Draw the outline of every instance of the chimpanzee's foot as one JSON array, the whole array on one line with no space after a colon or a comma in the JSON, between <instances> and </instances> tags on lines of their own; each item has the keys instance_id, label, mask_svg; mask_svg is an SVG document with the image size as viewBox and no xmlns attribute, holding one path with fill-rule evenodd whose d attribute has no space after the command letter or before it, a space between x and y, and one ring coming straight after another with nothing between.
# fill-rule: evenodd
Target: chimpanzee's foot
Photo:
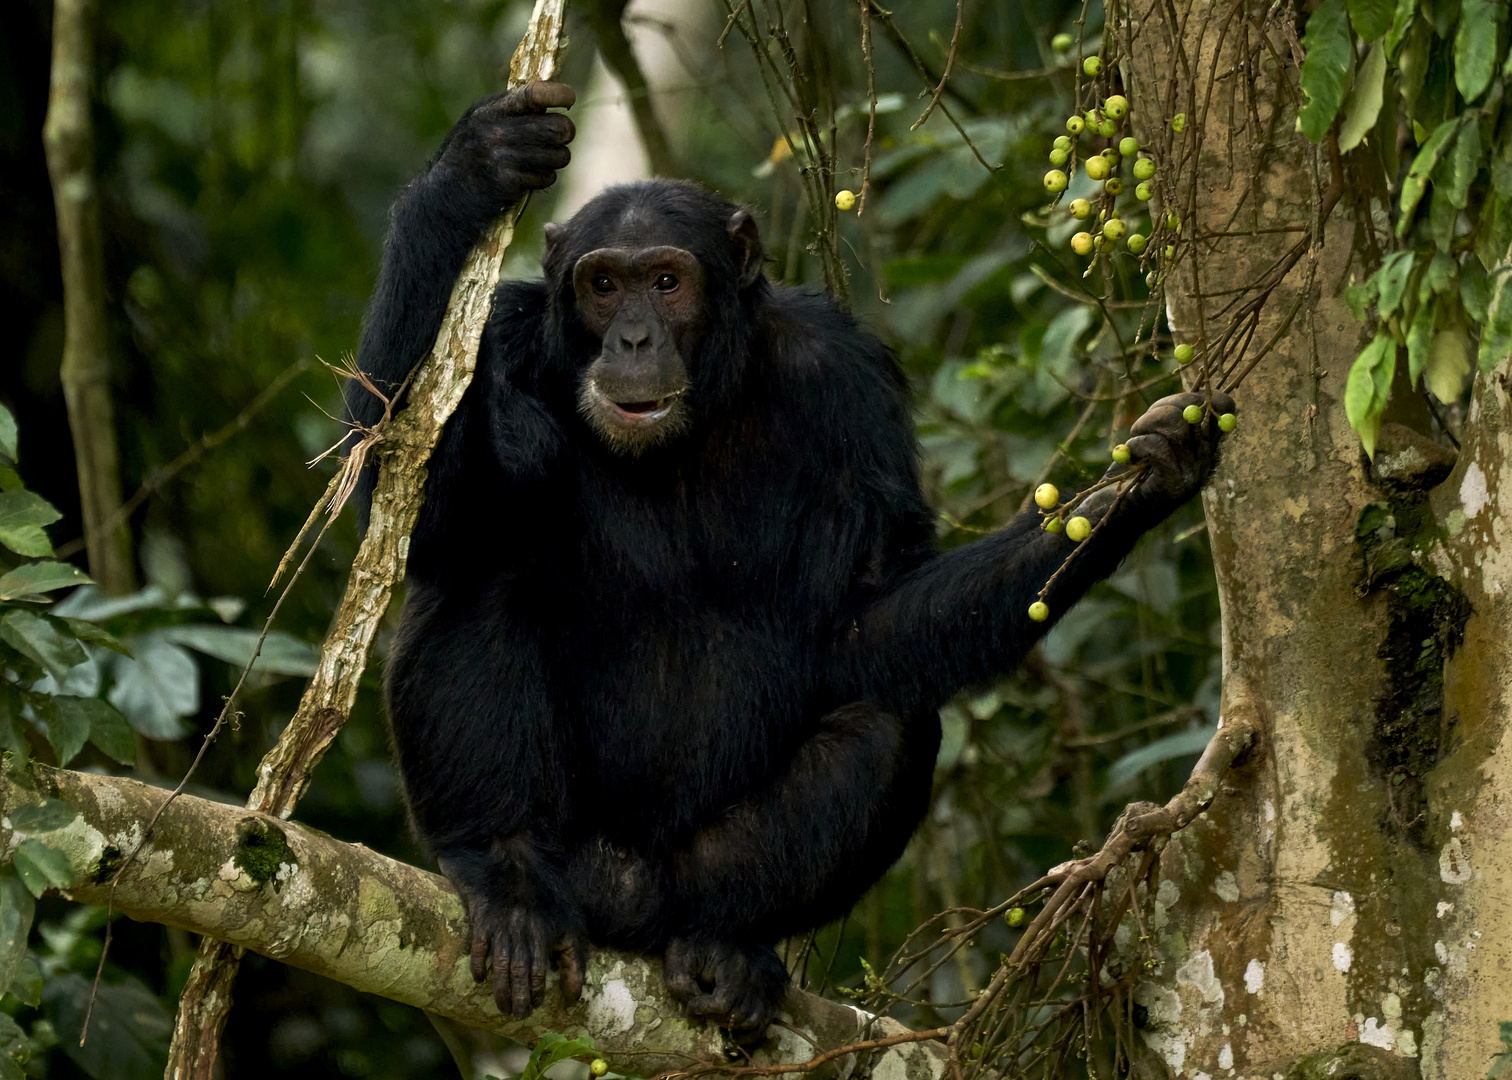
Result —
<instances>
[{"instance_id":1,"label":"chimpanzee's foot","mask_svg":"<svg viewBox=\"0 0 1512 1080\"><path fill-rule=\"evenodd\" d=\"M707 939L684 938L671 941L665 951L664 972L668 988L685 1006L690 1015L710 1018L741 1036L761 1033L775 1016L788 984L788 973L770 944L738 944Z\"/></svg>"}]
</instances>

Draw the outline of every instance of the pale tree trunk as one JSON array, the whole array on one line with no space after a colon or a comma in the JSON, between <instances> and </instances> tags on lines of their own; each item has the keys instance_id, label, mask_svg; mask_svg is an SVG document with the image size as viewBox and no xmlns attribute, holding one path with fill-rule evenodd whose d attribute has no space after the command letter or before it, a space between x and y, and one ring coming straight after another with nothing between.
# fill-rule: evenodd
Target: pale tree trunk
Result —
<instances>
[{"instance_id":1,"label":"pale tree trunk","mask_svg":"<svg viewBox=\"0 0 1512 1080\"><path fill-rule=\"evenodd\" d=\"M108 594L130 592L134 579L127 523L112 521L121 503L118 450L112 398L98 188L94 174L90 87L92 81L94 4L89 0L55 0L50 95L43 136L54 196L64 291L65 336L60 371L74 448L90 573Z\"/></svg>"},{"instance_id":2,"label":"pale tree trunk","mask_svg":"<svg viewBox=\"0 0 1512 1080\"><path fill-rule=\"evenodd\" d=\"M1507 741L1512 674L1512 622L1501 591L1512 578L1509 527L1495 500L1512 458L1506 374L1480 379L1454 474L1441 484L1450 456L1406 408L1384 429L1373 468L1346 420L1342 396L1350 363L1367 339L1343 301L1343 288L1375 268L1369 253L1388 245L1378 169L1368 151L1337 160L1296 133L1298 47L1291 6L1227 1L1146 8L1118 30L1135 41L1124 69L1141 142L1166 149L1166 163L1193 155L1177 175L1163 174L1164 193L1181 215L1186 247L1165 294L1173 332L1199 348L1189 383L1201 380L1203 350L1229 327L1238 287L1274 281L1246 357L1275 342L1236 392L1241 420L1205 501L1223 610L1224 719L1253 722L1260 736L1209 811L1165 848L1154 919L1162 966L1139 986L1140 1077L1417 1077L1478 1080L1501 1049L1497 1022L1512 1019L1512 849L1506 802L1512 779ZM1225 358L1229 381L1250 362L1233 349ZM1186 134L1172 135L1169 119L1187 112Z\"/></svg>"}]
</instances>

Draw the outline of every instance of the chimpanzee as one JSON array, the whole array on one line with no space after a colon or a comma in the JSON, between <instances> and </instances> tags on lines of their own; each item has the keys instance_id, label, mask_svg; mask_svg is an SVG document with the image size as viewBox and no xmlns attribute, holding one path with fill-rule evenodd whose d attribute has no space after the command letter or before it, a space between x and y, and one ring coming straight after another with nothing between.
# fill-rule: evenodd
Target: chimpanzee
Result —
<instances>
[{"instance_id":1,"label":"chimpanzee","mask_svg":"<svg viewBox=\"0 0 1512 1080\"><path fill-rule=\"evenodd\" d=\"M569 1002L580 993L586 942L662 955L667 984L691 1011L748 1033L772 1019L788 980L773 943L841 916L898 856L925 812L940 735L937 708L954 692L1012 669L1050 624L1026 616L1034 596L1074 550L1046 600L1057 615L1115 567L1137 538L1197 491L1216 460L1217 426L1185 422L1181 410L1205 396L1185 393L1160 400L1135 425L1128 443L1143 479L1119 500L1103 488L1081 513L1113 518L1082 545L1041 529L1033 511L973 544L936 554L932 515L922 498L907 386L891 353L828 297L769 284L753 215L692 184L654 180L609 188L545 236L544 281L502 283L495 296L474 379L435 452L409 557L407 602L386 668L389 715L414 825L469 909L473 977L491 977L498 1007L521 1017L538 1004L553 965ZM357 362L381 386L396 386L432 344L453 282L469 250L501 207L550 183L569 158L568 86L539 82L474 105L396 204ZM354 422L373 423L381 404L354 383L347 404Z\"/></svg>"}]
</instances>

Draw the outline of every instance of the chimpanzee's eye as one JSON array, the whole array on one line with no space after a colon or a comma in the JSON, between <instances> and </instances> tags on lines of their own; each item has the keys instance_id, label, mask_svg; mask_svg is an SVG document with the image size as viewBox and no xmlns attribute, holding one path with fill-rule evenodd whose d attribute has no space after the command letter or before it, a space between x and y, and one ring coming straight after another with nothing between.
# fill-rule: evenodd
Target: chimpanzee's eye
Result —
<instances>
[{"instance_id":1,"label":"chimpanzee's eye","mask_svg":"<svg viewBox=\"0 0 1512 1080\"><path fill-rule=\"evenodd\" d=\"M594 276L591 281L592 288L600 295L606 295L614 290L614 281L606 274L601 273Z\"/></svg>"},{"instance_id":2,"label":"chimpanzee's eye","mask_svg":"<svg viewBox=\"0 0 1512 1080\"><path fill-rule=\"evenodd\" d=\"M674 275L670 273L662 273L656 280L653 286L657 291L666 293L676 290L679 284L679 279Z\"/></svg>"}]
</instances>

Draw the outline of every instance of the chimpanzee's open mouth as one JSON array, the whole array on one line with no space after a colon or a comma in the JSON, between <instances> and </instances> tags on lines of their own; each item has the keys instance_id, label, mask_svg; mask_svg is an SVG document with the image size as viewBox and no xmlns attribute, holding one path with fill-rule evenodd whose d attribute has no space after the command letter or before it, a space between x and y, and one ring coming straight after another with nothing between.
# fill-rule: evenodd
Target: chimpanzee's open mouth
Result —
<instances>
[{"instance_id":1,"label":"chimpanzee's open mouth","mask_svg":"<svg viewBox=\"0 0 1512 1080\"><path fill-rule=\"evenodd\" d=\"M665 413L671 402L671 398L660 398L654 400L627 402L613 402L614 407L621 413L633 419L642 420L654 419Z\"/></svg>"}]
</instances>

